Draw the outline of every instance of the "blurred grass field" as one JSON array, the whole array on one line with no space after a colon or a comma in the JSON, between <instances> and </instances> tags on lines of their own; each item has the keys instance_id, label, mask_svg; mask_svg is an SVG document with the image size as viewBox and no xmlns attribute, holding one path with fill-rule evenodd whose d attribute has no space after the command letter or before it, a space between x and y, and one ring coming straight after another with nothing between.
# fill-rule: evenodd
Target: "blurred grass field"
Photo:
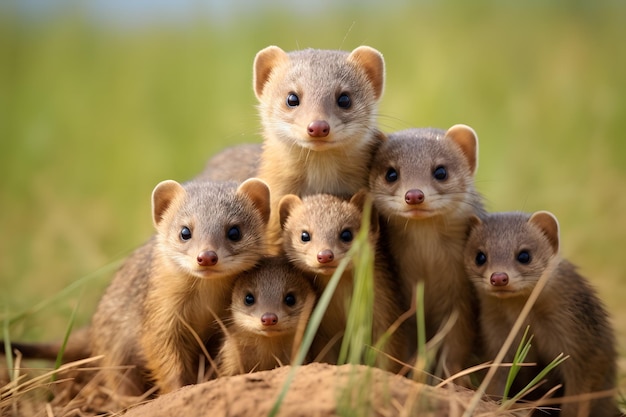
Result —
<instances>
[{"instance_id":1,"label":"blurred grass field","mask_svg":"<svg viewBox=\"0 0 626 417\"><path fill-rule=\"evenodd\" d=\"M380 108L380 126L385 132L416 126L448 127L459 122L473 126L480 137L480 163L477 184L491 210L550 210L560 219L563 254L577 264L598 290L613 316L621 358L621 390L626 393L626 194L626 54L626 4L617 1L528 3L477 1L470 5L460 1L408 3L404 2L358 6L319 6L314 12L269 7L260 12L235 14L225 19L205 19L202 13L184 23L162 21L137 25L109 25L89 19L78 5L50 16L25 17L4 5L0 10L0 316L11 319L84 277L85 284L44 308L11 323L11 338L27 340L60 339L73 309L78 305L78 324L87 323L118 262L152 233L149 198L153 187L162 179L186 180L200 171L208 157L227 145L260 141L251 70L255 52L273 43L287 50L309 47L348 50L365 43L383 52L387 66L387 84Z\"/></svg>"}]
</instances>

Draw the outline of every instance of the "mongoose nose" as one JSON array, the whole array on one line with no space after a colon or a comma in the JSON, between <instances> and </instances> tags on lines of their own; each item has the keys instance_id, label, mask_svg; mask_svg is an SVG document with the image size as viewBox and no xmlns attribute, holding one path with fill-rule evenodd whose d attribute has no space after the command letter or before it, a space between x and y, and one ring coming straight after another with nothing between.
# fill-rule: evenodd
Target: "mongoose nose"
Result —
<instances>
[{"instance_id":1,"label":"mongoose nose","mask_svg":"<svg viewBox=\"0 0 626 417\"><path fill-rule=\"evenodd\" d=\"M218 256L216 252L214 251L204 251L199 254L198 253L197 260L198 264L202 266L212 266L217 264L218 260Z\"/></svg>"},{"instance_id":2,"label":"mongoose nose","mask_svg":"<svg viewBox=\"0 0 626 417\"><path fill-rule=\"evenodd\" d=\"M509 278L507 274L503 272L496 272L498 273L493 273L490 278L490 281L491 285L496 286L505 286L508 284Z\"/></svg>"},{"instance_id":3,"label":"mongoose nose","mask_svg":"<svg viewBox=\"0 0 626 417\"><path fill-rule=\"evenodd\" d=\"M318 262L323 264L326 263L332 262L334 259L334 253L329 249L328 249L320 251L317 255L317 258Z\"/></svg>"},{"instance_id":4,"label":"mongoose nose","mask_svg":"<svg viewBox=\"0 0 626 417\"><path fill-rule=\"evenodd\" d=\"M424 193L421 190L417 189L414 189L407 191L405 195L405 202L410 205L415 205L420 204L424 201L425 197Z\"/></svg>"},{"instance_id":5,"label":"mongoose nose","mask_svg":"<svg viewBox=\"0 0 626 417\"><path fill-rule=\"evenodd\" d=\"M276 314L272 313L264 313L261 318L261 321L264 326L269 326L276 325L278 322L278 318Z\"/></svg>"},{"instance_id":6,"label":"mongoose nose","mask_svg":"<svg viewBox=\"0 0 626 417\"><path fill-rule=\"evenodd\" d=\"M330 126L326 121L322 120L317 120L312 122L308 125L307 130L309 136L314 137L327 137L330 131Z\"/></svg>"}]
</instances>

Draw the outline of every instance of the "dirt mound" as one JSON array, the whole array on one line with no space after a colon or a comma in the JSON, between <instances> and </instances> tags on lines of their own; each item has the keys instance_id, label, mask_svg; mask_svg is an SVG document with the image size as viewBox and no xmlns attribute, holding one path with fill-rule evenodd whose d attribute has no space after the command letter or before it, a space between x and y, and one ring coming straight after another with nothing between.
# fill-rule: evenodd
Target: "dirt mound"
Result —
<instances>
[{"instance_id":1,"label":"dirt mound","mask_svg":"<svg viewBox=\"0 0 626 417\"><path fill-rule=\"evenodd\" d=\"M459 387L436 389L378 369L357 365L336 366L314 363L297 369L277 416L313 416L320 417L337 415L343 410L351 410L350 415L387 416L416 415L431 417L461 415L474 392ZM204 416L218 417L223 416L267 416L277 399L292 368L287 366L273 370L222 378L197 385L188 386L131 409L126 417L163 416L185 416L189 417ZM494 415L497 408L494 404L482 402L473 415L484 413Z\"/></svg>"}]
</instances>

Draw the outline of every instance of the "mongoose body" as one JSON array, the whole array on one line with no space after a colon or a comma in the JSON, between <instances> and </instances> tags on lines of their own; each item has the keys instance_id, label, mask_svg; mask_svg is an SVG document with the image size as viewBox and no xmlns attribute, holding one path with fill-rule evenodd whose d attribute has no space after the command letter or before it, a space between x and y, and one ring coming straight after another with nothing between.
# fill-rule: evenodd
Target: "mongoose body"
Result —
<instances>
[{"instance_id":1,"label":"mongoose body","mask_svg":"<svg viewBox=\"0 0 626 417\"><path fill-rule=\"evenodd\" d=\"M131 395L141 394L146 387L153 383L163 393L197 381L198 361L202 351L194 335L196 333L201 342L206 342L220 330L215 321L226 318L234 276L255 266L265 253L263 233L269 217L269 190L265 183L257 179L250 179L243 183L193 182L182 185L174 181L165 181L157 185L152 194L153 220L157 233L144 245L131 254L120 269L99 304L91 325L92 351L94 355L105 355L102 364L112 387L120 386L119 392ZM121 383L115 379L121 375L107 367L133 366Z\"/></svg>"},{"instance_id":2,"label":"mongoose body","mask_svg":"<svg viewBox=\"0 0 626 417\"><path fill-rule=\"evenodd\" d=\"M448 371L443 373L453 375L465 368L470 357L477 331L475 323L475 300L472 286L467 282L463 265L463 253L469 221L472 216L482 213L481 199L475 190L473 180L477 165L478 142L475 132L466 125L455 125L446 131L437 129L411 129L392 133L375 155L370 178L370 191L384 227L388 233L389 246L398 268L403 287L402 294L414 295L417 282L424 282L424 295L423 306L426 324L426 336L430 340L450 319L455 321L444 338L439 362ZM415 350L415 338L410 337Z\"/></svg>"},{"instance_id":3,"label":"mongoose body","mask_svg":"<svg viewBox=\"0 0 626 417\"><path fill-rule=\"evenodd\" d=\"M284 232L284 246L285 254L296 267L306 272L312 277L319 292L323 292L340 263L347 255L362 224L366 192L361 191L348 200L328 194L316 194L301 198L294 195L287 195L281 201L279 206L281 222ZM368 239L374 252L374 302L372 335L374 344L407 309L399 299L398 294L400 289L387 255L379 239L379 227L377 214L373 213L371 217ZM338 359L342 336L346 329L349 302L352 296L354 285L354 266L352 261L342 275L320 326L312 352L314 359L335 363ZM382 349L385 353L398 360L406 360L405 343L400 330L396 330ZM398 370L397 362L385 359L379 354L379 362L384 369ZM326 355L318 356L323 351L327 351Z\"/></svg>"},{"instance_id":4,"label":"mongoose body","mask_svg":"<svg viewBox=\"0 0 626 417\"><path fill-rule=\"evenodd\" d=\"M317 295L310 280L283 258L267 258L257 267L238 276L235 281L230 309L231 315L224 342L218 357L218 375L224 376L272 369L279 366L291 364L299 346L298 340L302 337L310 315L316 301Z\"/></svg>"},{"instance_id":5,"label":"mongoose body","mask_svg":"<svg viewBox=\"0 0 626 417\"><path fill-rule=\"evenodd\" d=\"M575 397L580 394L605 391L615 389L616 369L615 339L607 313L598 297L585 278L578 273L573 265L559 256L559 226L556 218L549 212L524 213L510 212L506 213L494 213L475 221L469 236L465 253L465 263L469 278L477 290L481 306L480 325L486 360L494 360L528 298L542 275L547 274L546 283L515 340L505 357L503 362L511 362L525 329L529 326L529 334L534 335L526 362L537 363L536 367L523 367L516 379L514 388L519 390L527 385L545 366L562 353L571 356L549 374L545 390L563 383L565 397ZM563 403L560 415L564 417L585 416L599 417L620 415L613 397L608 393L606 398L594 400L590 403L586 401ZM488 394L501 398L509 368L500 368L488 388ZM536 414L550 415L547 410Z\"/></svg>"},{"instance_id":6,"label":"mongoose body","mask_svg":"<svg viewBox=\"0 0 626 417\"><path fill-rule=\"evenodd\" d=\"M205 168L196 178L200 180L221 181L233 181L242 182L250 178L258 176L258 172L262 150L262 144L249 143L232 146L220 151L207 161Z\"/></svg>"},{"instance_id":7,"label":"mongoose body","mask_svg":"<svg viewBox=\"0 0 626 417\"><path fill-rule=\"evenodd\" d=\"M374 49L366 46L357 47L352 52L308 49L288 53L274 45L259 51L254 60L254 91L259 101L259 110L264 139L258 174L270 186L273 213L269 228L271 240L280 240L280 226L276 209L279 201L284 195L293 194L300 196L321 193L327 193L349 197L367 185L369 169L373 153L385 137L376 127L377 104L383 92L384 82L384 61L382 55Z\"/></svg>"}]
</instances>

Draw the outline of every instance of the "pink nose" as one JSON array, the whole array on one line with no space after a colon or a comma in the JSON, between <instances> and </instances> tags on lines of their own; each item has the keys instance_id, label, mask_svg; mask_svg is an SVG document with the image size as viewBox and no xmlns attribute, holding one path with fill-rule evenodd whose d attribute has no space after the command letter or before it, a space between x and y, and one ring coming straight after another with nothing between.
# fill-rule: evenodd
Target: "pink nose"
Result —
<instances>
[{"instance_id":1,"label":"pink nose","mask_svg":"<svg viewBox=\"0 0 626 417\"><path fill-rule=\"evenodd\" d=\"M277 324L278 322L278 318L276 314L272 313L264 313L261 318L261 321L264 326L272 326Z\"/></svg>"},{"instance_id":2,"label":"pink nose","mask_svg":"<svg viewBox=\"0 0 626 417\"><path fill-rule=\"evenodd\" d=\"M317 120L312 122L308 125L307 130L309 136L314 137L327 137L330 131L330 126L326 121L322 120Z\"/></svg>"},{"instance_id":3,"label":"pink nose","mask_svg":"<svg viewBox=\"0 0 626 417\"><path fill-rule=\"evenodd\" d=\"M334 253L329 249L328 249L320 251L317 255L317 258L318 262L323 264L331 262L334 260Z\"/></svg>"},{"instance_id":4,"label":"pink nose","mask_svg":"<svg viewBox=\"0 0 626 417\"><path fill-rule=\"evenodd\" d=\"M425 197L424 193L421 190L417 189L414 189L407 191L405 195L405 202L410 205L416 205L420 204L424 201Z\"/></svg>"},{"instance_id":5,"label":"pink nose","mask_svg":"<svg viewBox=\"0 0 626 417\"><path fill-rule=\"evenodd\" d=\"M197 260L198 264L202 266L212 266L217 264L218 260L218 256L216 252L214 251L204 251L199 254L198 253Z\"/></svg>"},{"instance_id":6,"label":"pink nose","mask_svg":"<svg viewBox=\"0 0 626 417\"><path fill-rule=\"evenodd\" d=\"M502 272L496 272L498 273L493 273L490 278L490 281L491 285L496 286L504 286L508 285L509 279L508 275L506 273Z\"/></svg>"}]
</instances>

